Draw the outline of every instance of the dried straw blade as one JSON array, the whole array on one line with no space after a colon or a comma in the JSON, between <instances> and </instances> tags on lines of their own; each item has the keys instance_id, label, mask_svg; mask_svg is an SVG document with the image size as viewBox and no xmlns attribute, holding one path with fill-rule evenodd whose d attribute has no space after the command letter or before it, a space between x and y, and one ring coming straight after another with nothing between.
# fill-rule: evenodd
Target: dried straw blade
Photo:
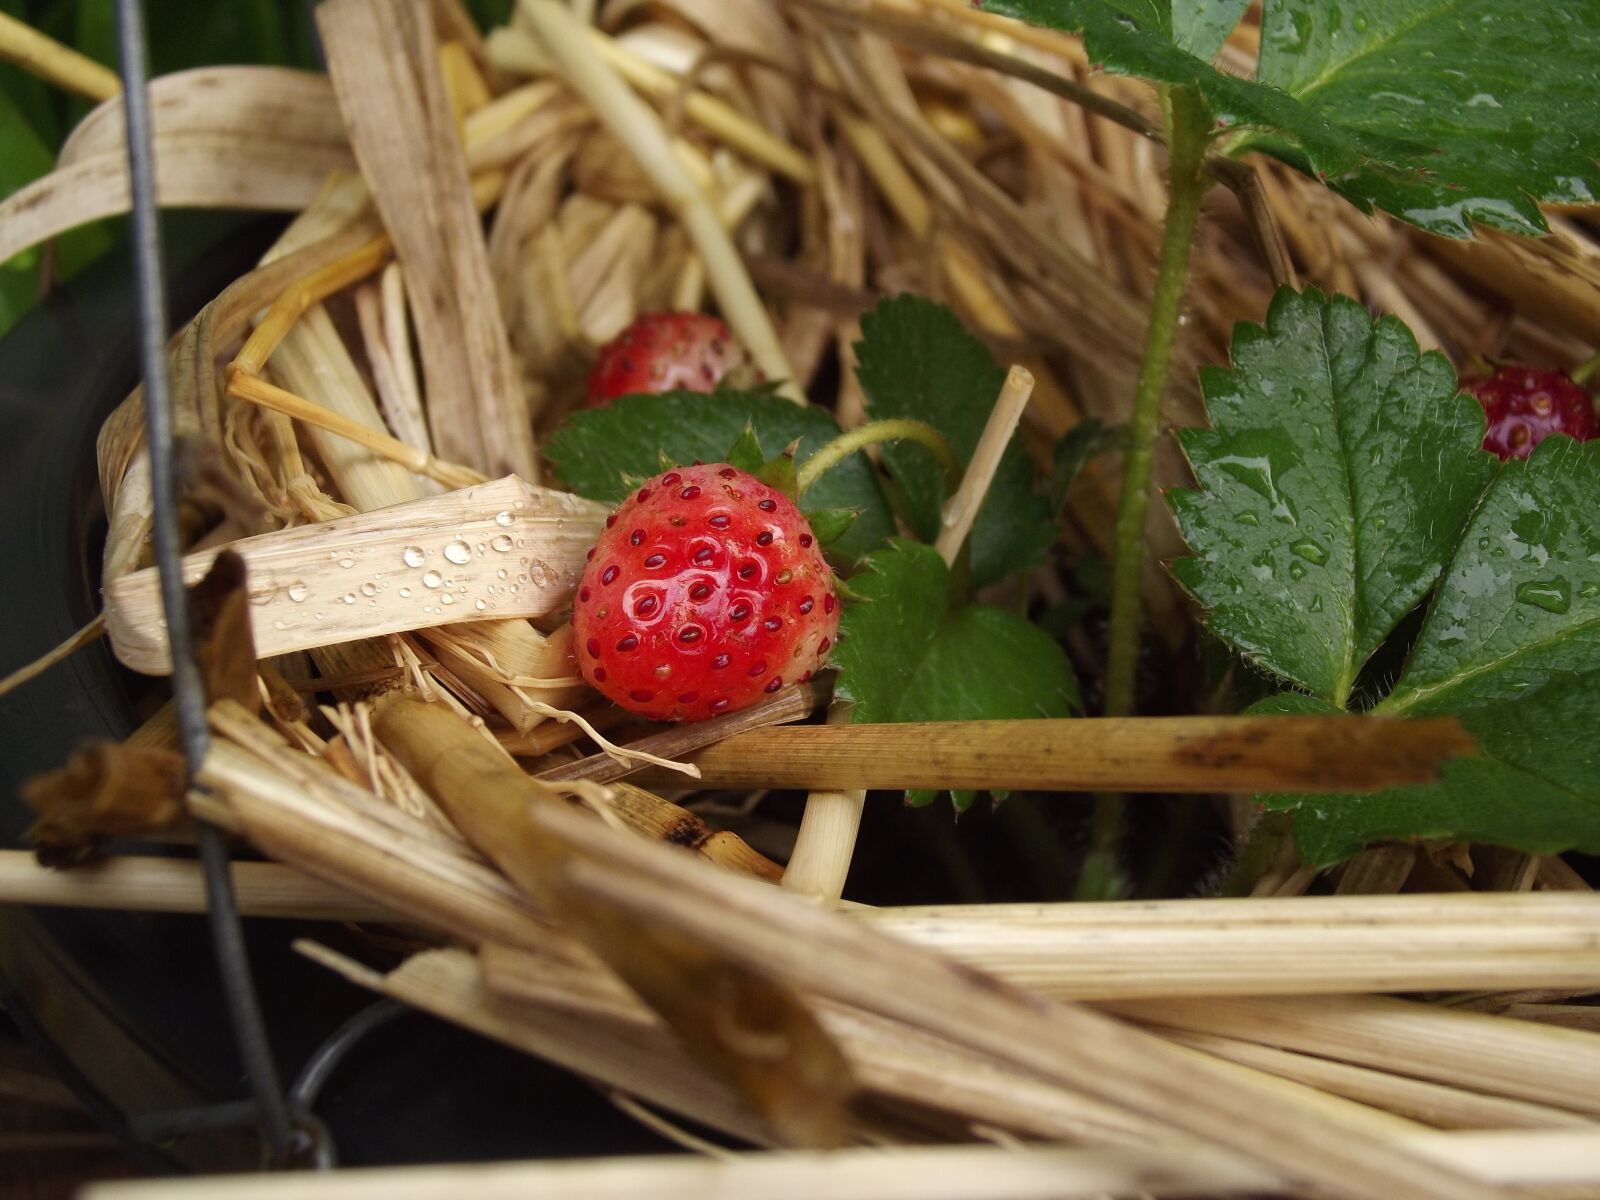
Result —
<instances>
[{"instance_id":1,"label":"dried straw blade","mask_svg":"<svg viewBox=\"0 0 1600 1200\"><path fill-rule=\"evenodd\" d=\"M1091 904L952 906L921 909L852 909L853 916L877 928L935 949L1045 995L1075 1000L1175 996L1199 997L1447 990L1496 987L1508 979L1600 989L1600 896L1554 893L1511 895L1457 895L1165 901L1137 905Z\"/></svg>"},{"instance_id":2,"label":"dried straw blade","mask_svg":"<svg viewBox=\"0 0 1600 1200\"><path fill-rule=\"evenodd\" d=\"M248 569L252 625L258 651L264 657L402 631L490 618L546 616L565 608L605 511L570 494L539 488L511 478L350 517L259 535L229 545L244 558ZM154 570L147 569L111 581L105 592L107 626L118 658L133 669L158 674L168 670L169 657ZM206 574L218 551L208 550L185 557L185 578L193 582Z\"/></svg>"},{"instance_id":3,"label":"dried straw blade","mask_svg":"<svg viewBox=\"0 0 1600 1200\"><path fill-rule=\"evenodd\" d=\"M151 82L159 202L166 207L212 207L297 211L311 204L329 173L352 168L353 162L330 87L323 76L280 68L232 67L177 73ZM81 140L68 142L58 169L17 190L0 203L0 261L88 221L129 211L127 159L119 135L123 123L120 99L110 99L98 109Z\"/></svg>"},{"instance_id":4,"label":"dried straw blade","mask_svg":"<svg viewBox=\"0 0 1600 1200\"><path fill-rule=\"evenodd\" d=\"M1475 744L1452 718L1405 721L1364 717L1235 717L1109 718L792 727L741 734L689 756L707 786L735 788L1030 788L1039 790L1198 793L1265 791L1345 792L1432 781L1445 760L1475 752ZM640 780L658 783L661 777L647 770Z\"/></svg>"},{"instance_id":5,"label":"dried straw blade","mask_svg":"<svg viewBox=\"0 0 1600 1200\"><path fill-rule=\"evenodd\" d=\"M521 865L561 874L548 882L598 912L617 914L647 928L714 947L720 960L737 963L791 987L901 1020L1057 1083L1314 1180L1333 1194L1351 1196L1487 1197L1500 1194L1394 1144L1391 1125L1376 1125L1355 1106L1343 1107L1229 1065L1180 1051L1085 1010L1048 1002L868 930L771 889L698 866L688 859L618 835L562 806L544 804L522 809L516 819L525 837L549 839L549 848L532 853L526 842L501 841L498 854L531 854ZM497 824L496 836L508 839L515 829Z\"/></svg>"},{"instance_id":6,"label":"dried straw blade","mask_svg":"<svg viewBox=\"0 0 1600 1200\"><path fill-rule=\"evenodd\" d=\"M1402 1073L1428 1080L1600 1116L1600 1097L1591 1085L1600 1075L1600 1036L1575 1030L1377 996L1329 996L1321 997L1245 997L1169 998L1105 1002L1107 1009L1151 1025L1232 1038Z\"/></svg>"},{"instance_id":7,"label":"dried straw blade","mask_svg":"<svg viewBox=\"0 0 1600 1200\"><path fill-rule=\"evenodd\" d=\"M1203 1148L1173 1145L1136 1150L1045 1146L1013 1147L960 1146L860 1150L828 1153L780 1152L732 1155L719 1160L679 1156L389 1168L283 1178L269 1176L91 1184L83 1200L183 1200L209 1196L221 1200L359 1200L378 1195L390 1200L427 1200L446 1195L471 1195L481 1200L550 1195L575 1200L619 1200L647 1195L658 1200L700 1200L708 1196L759 1196L766 1200L1094 1200L1108 1195L1213 1196L1289 1194L1293 1183ZM1417 1148L1443 1162L1468 1162L1486 1179L1512 1186L1557 1187L1596 1182L1590 1159L1598 1150L1591 1136L1566 1134L1428 1134L1414 1137Z\"/></svg>"},{"instance_id":8,"label":"dried straw blade","mask_svg":"<svg viewBox=\"0 0 1600 1200\"><path fill-rule=\"evenodd\" d=\"M845 1103L856 1088L845 1059L799 995L742 962L728 960L713 946L644 925L568 893L562 886L562 867L574 850L533 817L568 812L554 786L531 780L445 708L390 696L375 710L374 728L385 747L424 785L465 836L585 944L672 1025L697 1059L734 1086L771 1127L772 1136L784 1144L823 1147L845 1144L848 1125Z\"/></svg>"},{"instance_id":9,"label":"dried straw blade","mask_svg":"<svg viewBox=\"0 0 1600 1200\"><path fill-rule=\"evenodd\" d=\"M446 94L432 22L425 7L388 0L331 0L316 11L332 79L353 147L409 282L413 316L424 369L432 441L440 455L490 473L514 472L537 483L539 468L527 398L512 361L506 327L495 292L460 135Z\"/></svg>"},{"instance_id":10,"label":"dried straw blade","mask_svg":"<svg viewBox=\"0 0 1600 1200\"><path fill-rule=\"evenodd\" d=\"M159 912L198 913L206 910L204 886L197 861L121 854L68 870L43 867L29 851L0 850L0 903ZM393 910L279 864L263 862L235 862L231 868L236 899L243 916L348 922L395 922Z\"/></svg>"},{"instance_id":11,"label":"dried straw blade","mask_svg":"<svg viewBox=\"0 0 1600 1200\"><path fill-rule=\"evenodd\" d=\"M1110 904L959 906L919 909L850 907L853 918L1049 996L1095 1000L1493 989L1514 976L1520 986L1600 990L1600 952L1591 944L1600 898L1554 893L1507 897L1466 893L1446 896L1384 896L1353 906L1343 898L1169 901L1129 906ZM204 909L203 887L195 864L176 860L117 857L89 870L48 871L22 851L0 852L0 899L14 903L197 912ZM321 882L292 867L257 863L239 878L241 912L254 916L300 915L336 919L357 910L367 919L402 919L396 909ZM707 857L757 878L776 879L777 869L732 834L713 831L691 812L623 784L612 802L624 822L655 839L698 849Z\"/></svg>"},{"instance_id":12,"label":"dried straw blade","mask_svg":"<svg viewBox=\"0 0 1600 1200\"><path fill-rule=\"evenodd\" d=\"M102 101L117 95L122 87L116 73L98 62L50 38L9 14L0 13L0 60L14 65L54 85L95 101Z\"/></svg>"},{"instance_id":13,"label":"dried straw blade","mask_svg":"<svg viewBox=\"0 0 1600 1200\"><path fill-rule=\"evenodd\" d=\"M636 96L599 53L582 23L554 0L521 0L519 13L532 26L565 79L589 102L602 122L629 149L687 231L705 265L708 277L725 319L767 377L780 382L780 391L799 403L805 403L766 310L720 218L699 185L687 174L656 114Z\"/></svg>"}]
</instances>

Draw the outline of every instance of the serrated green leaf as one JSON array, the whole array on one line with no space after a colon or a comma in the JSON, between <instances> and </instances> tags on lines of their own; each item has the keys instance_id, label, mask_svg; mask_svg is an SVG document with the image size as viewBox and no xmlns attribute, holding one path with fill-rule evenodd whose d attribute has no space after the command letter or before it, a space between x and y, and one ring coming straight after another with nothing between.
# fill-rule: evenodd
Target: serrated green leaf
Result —
<instances>
[{"instance_id":1,"label":"serrated green leaf","mask_svg":"<svg viewBox=\"0 0 1600 1200\"><path fill-rule=\"evenodd\" d=\"M751 426L747 424L724 457L724 461L741 470L751 473L758 471L766 460L766 455Z\"/></svg>"},{"instance_id":2,"label":"serrated green leaf","mask_svg":"<svg viewBox=\"0 0 1600 1200\"><path fill-rule=\"evenodd\" d=\"M859 723L1064 717L1078 704L1077 686L1063 651L1053 639L1011 611L971 604L951 611L951 573L931 546L896 538L888 548L874 553L851 583L864 602L847 605L841 619L841 638L833 660L842 670L836 694L855 703L854 720Z\"/></svg>"},{"instance_id":3,"label":"serrated green leaf","mask_svg":"<svg viewBox=\"0 0 1600 1200\"><path fill-rule=\"evenodd\" d=\"M1213 429L1184 429L1179 436L1200 486L1198 491L1174 491L1168 498L1194 556L1173 562L1173 574L1208 610L1210 627L1251 659L1331 703L1343 705L1363 663L1432 587L1497 462L1479 449L1484 419L1477 401L1457 392L1453 370L1440 354L1420 354L1413 335L1394 317L1375 322L1354 300L1281 290L1274 299L1265 326L1238 325L1233 336L1232 368L1203 371L1202 386Z\"/></svg>"},{"instance_id":4,"label":"serrated green leaf","mask_svg":"<svg viewBox=\"0 0 1600 1200\"><path fill-rule=\"evenodd\" d=\"M1209 61L1216 56L1248 6L1250 0L1180 0L1173 7L1171 17L1173 40L1181 47L1197 57Z\"/></svg>"},{"instance_id":5,"label":"serrated green leaf","mask_svg":"<svg viewBox=\"0 0 1600 1200\"><path fill-rule=\"evenodd\" d=\"M1471 518L1427 615L1403 674L1379 710L1394 713L1454 711L1523 698L1554 676L1600 668L1600 460L1600 442L1579 443L1557 435L1538 446L1528 460L1506 462Z\"/></svg>"},{"instance_id":6,"label":"serrated green leaf","mask_svg":"<svg viewBox=\"0 0 1600 1200\"><path fill-rule=\"evenodd\" d=\"M1482 746L1482 756L1447 763L1438 785L1397 788L1362 796L1266 796L1272 806L1296 809L1296 838L1309 862L1336 862L1369 841L1397 837L1439 837L1490 842L1540 854L1574 849L1600 853L1600 648L1600 528L1590 516L1600 507L1600 441L1581 444L1557 436L1540 445L1528 461L1506 463L1474 512L1429 609L1409 660L1394 690L1375 712L1412 715L1454 714ZM1271 711L1308 711L1309 697L1278 697Z\"/></svg>"},{"instance_id":7,"label":"serrated green leaf","mask_svg":"<svg viewBox=\"0 0 1600 1200\"><path fill-rule=\"evenodd\" d=\"M659 454L664 453L676 463L719 460L749 424L762 446L781 448L800 438L798 460L802 462L839 434L839 427L825 411L764 393L673 393L623 397L604 408L578 411L552 438L546 449L562 480L581 495L601 501L618 502L631 490L629 480L656 474ZM805 513L828 508L855 508L862 514L832 549L851 560L882 544L893 532L892 520L876 475L865 456L857 452L823 475L801 500Z\"/></svg>"},{"instance_id":8,"label":"serrated green leaf","mask_svg":"<svg viewBox=\"0 0 1600 1200\"><path fill-rule=\"evenodd\" d=\"M1082 35L1089 58L1109 72L1137 76L1164 84L1195 88L1205 99L1219 126L1257 128L1285 132L1310 158L1315 168L1334 175L1354 168L1377 147L1366 147L1355 132L1336 128L1321 115L1279 89L1224 73L1211 65L1203 44L1213 36L1220 17L1205 18L1192 4L1186 7L1187 15L1174 22L1168 4L1150 0L983 0L984 9ZM1174 41L1174 27L1192 41L1199 55Z\"/></svg>"},{"instance_id":9,"label":"serrated green leaf","mask_svg":"<svg viewBox=\"0 0 1600 1200\"><path fill-rule=\"evenodd\" d=\"M1273 794L1257 797L1271 809L1294 809L1295 844L1309 865L1326 866L1342 860L1375 841L1431 838L1490 843L1534 853L1555 853L1571 849L1600 854L1600 749L1593 734L1600 725L1600 670L1554 677L1548 685L1518 700L1473 708L1458 714L1463 725L1480 743L1482 755L1446 762L1438 784L1398 787L1371 794ZM1287 695L1264 701L1250 710L1265 713L1329 713L1338 711L1307 696Z\"/></svg>"},{"instance_id":10,"label":"serrated green leaf","mask_svg":"<svg viewBox=\"0 0 1600 1200\"><path fill-rule=\"evenodd\" d=\"M1053 462L1048 489L1052 508L1056 511L1060 510L1074 481L1088 463L1102 454L1121 450L1126 440L1125 426L1107 426L1096 417L1082 420L1060 438L1053 453Z\"/></svg>"},{"instance_id":11,"label":"serrated green leaf","mask_svg":"<svg viewBox=\"0 0 1600 1200\"><path fill-rule=\"evenodd\" d=\"M1394 165L1423 168L1426 174L1369 168L1333 182L1336 189L1363 206L1375 205L1433 232L1453 237L1471 237L1473 220L1515 233L1539 233L1545 229L1538 202L1592 202L1600 190L1600 162L1595 150L1595 130L1600 127L1600 5L1552 3L1508 4L1500 0L1269 0L1264 9L1258 80L1283 88L1335 126L1371 138L1418 140L1429 148L1424 158L1392 160Z\"/></svg>"},{"instance_id":12,"label":"serrated green leaf","mask_svg":"<svg viewBox=\"0 0 1600 1200\"><path fill-rule=\"evenodd\" d=\"M980 341L968 332L952 311L924 298L906 295L885 300L862 318L863 341L857 344L860 380L872 419L909 418L924 421L942 433L963 465L970 460L1006 376ZM972 586L981 587L1036 565L1058 534L1048 501L1035 491L1032 465L1015 437L1006 450L975 523L970 540ZM938 534L946 483L931 454L912 442L895 442L882 445L882 458L905 497L917 534L930 543Z\"/></svg>"},{"instance_id":13,"label":"serrated green leaf","mask_svg":"<svg viewBox=\"0 0 1600 1200\"><path fill-rule=\"evenodd\" d=\"M951 574L936 551L926 545L897 538L888 549L875 553L852 582L860 602L847 604L841 619L841 638L833 660L842 670L835 694L856 704L853 720L858 723L1063 717L1080 704L1076 681L1062 649L1051 637L1012 612L985 606L966 606L951 612ZM957 816L969 809L978 793L967 788L950 792ZM909 790L906 803L921 807L936 798L932 790Z\"/></svg>"},{"instance_id":14,"label":"serrated green leaf","mask_svg":"<svg viewBox=\"0 0 1600 1200\"><path fill-rule=\"evenodd\" d=\"M1166 20L1156 0L986 0L985 8L1084 34L1087 52L1108 69L1199 91L1221 126L1242 128L1230 151L1261 150L1321 176L1359 206L1376 206L1441 236L1470 237L1474 220L1519 234L1544 231L1539 202L1592 202L1600 192L1600 157L1593 152L1593 130L1600 125L1600 9L1593 4L1506 4L1501 0L1266 0L1262 21L1262 47L1256 81L1239 80L1210 66L1206 44L1226 16L1221 5L1182 2Z\"/></svg>"}]
</instances>

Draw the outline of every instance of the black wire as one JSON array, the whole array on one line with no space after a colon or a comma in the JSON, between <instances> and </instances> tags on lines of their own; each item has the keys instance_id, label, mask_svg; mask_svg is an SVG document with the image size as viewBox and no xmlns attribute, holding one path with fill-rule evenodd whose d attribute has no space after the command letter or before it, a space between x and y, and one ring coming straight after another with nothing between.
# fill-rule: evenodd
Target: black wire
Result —
<instances>
[{"instance_id":1,"label":"black wire","mask_svg":"<svg viewBox=\"0 0 1600 1200\"><path fill-rule=\"evenodd\" d=\"M407 1010L405 1005L393 999L384 998L369 1005L353 1015L321 1044L304 1065L289 1092L290 1103L299 1111L308 1111L313 1108L324 1085L351 1050L372 1032Z\"/></svg>"},{"instance_id":2,"label":"black wire","mask_svg":"<svg viewBox=\"0 0 1600 1200\"><path fill-rule=\"evenodd\" d=\"M155 169L147 89L148 67L141 0L118 0L116 8L132 204L131 227L139 308L147 447L151 462L154 539L173 670L172 680L182 743L191 783L197 774L209 744L204 687L192 651L190 622L182 574L175 453L165 345L169 328L156 208ZM207 890L210 928L237 1044L249 1084L260 1110L263 1137L273 1164L283 1163L289 1154L291 1133L288 1109L280 1088L246 955L222 833L203 822L197 822L199 848Z\"/></svg>"}]
</instances>

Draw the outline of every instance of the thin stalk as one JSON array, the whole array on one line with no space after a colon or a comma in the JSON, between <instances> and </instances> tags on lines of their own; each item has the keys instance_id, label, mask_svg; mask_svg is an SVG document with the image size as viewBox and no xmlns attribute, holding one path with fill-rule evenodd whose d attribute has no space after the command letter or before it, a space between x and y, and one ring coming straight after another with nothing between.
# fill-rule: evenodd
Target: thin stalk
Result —
<instances>
[{"instance_id":1,"label":"thin stalk","mask_svg":"<svg viewBox=\"0 0 1600 1200\"><path fill-rule=\"evenodd\" d=\"M11 63L45 81L96 102L107 100L120 94L122 84L116 73L101 64L50 38L8 14L0 13L0 62Z\"/></svg>"},{"instance_id":2,"label":"thin stalk","mask_svg":"<svg viewBox=\"0 0 1600 1200\"><path fill-rule=\"evenodd\" d=\"M958 486L963 474L961 463L943 436L931 426L923 422L910 419L892 419L870 423L846 432L822 448L799 468L796 478L797 492L802 495L827 471L853 453L867 446L888 441L907 440L916 442L933 454L945 477L948 488L953 492Z\"/></svg>"},{"instance_id":3,"label":"thin stalk","mask_svg":"<svg viewBox=\"0 0 1600 1200\"><path fill-rule=\"evenodd\" d=\"M1202 169L1208 134L1205 105L1196 93L1176 87L1167 93L1170 158L1169 205L1150 317L1128 433L1116 533L1116 558L1113 578L1104 715L1127 716L1135 709L1134 680L1140 645L1141 593L1145 535L1154 450L1181 303L1186 290L1192 245L1201 199L1209 180Z\"/></svg>"},{"instance_id":4,"label":"thin stalk","mask_svg":"<svg viewBox=\"0 0 1600 1200\"><path fill-rule=\"evenodd\" d=\"M941 529L934 546L947 565L956 570L966 561L961 552L1006 447L1011 442L1035 381L1025 368L1012 366L965 472L945 439L930 427L914 421L882 421L851 430L809 459L798 478L797 488L803 492L822 472L859 446L894 436L913 437L932 451L943 467L950 495L941 514ZM852 859L867 789L843 785L837 789L810 789L795 847L782 881L785 887L835 904L841 897ZM837 698L828 709L828 726L844 727L853 723L853 704Z\"/></svg>"},{"instance_id":5,"label":"thin stalk","mask_svg":"<svg viewBox=\"0 0 1600 1200\"><path fill-rule=\"evenodd\" d=\"M1164 93L1169 152L1169 204L1145 344L1128 431L1117 523L1103 714L1122 717L1134 712L1136 670L1141 645L1142 581L1153 456L1180 309L1187 285L1192 245L1202 196L1210 180L1203 167L1210 128L1205 103L1192 89L1172 88ZM1086 890L1102 894L1115 887L1114 852L1123 830L1122 800L1115 795L1097 796L1079 898L1088 898Z\"/></svg>"}]
</instances>

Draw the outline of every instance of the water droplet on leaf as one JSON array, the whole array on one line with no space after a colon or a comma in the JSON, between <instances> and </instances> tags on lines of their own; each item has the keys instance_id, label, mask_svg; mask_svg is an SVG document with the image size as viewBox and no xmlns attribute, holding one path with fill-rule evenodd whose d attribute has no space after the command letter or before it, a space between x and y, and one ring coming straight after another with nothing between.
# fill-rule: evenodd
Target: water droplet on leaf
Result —
<instances>
[{"instance_id":1,"label":"water droplet on leaf","mask_svg":"<svg viewBox=\"0 0 1600 1200\"><path fill-rule=\"evenodd\" d=\"M1328 553L1326 548L1314 540L1307 538L1296 541L1291 547L1292 552L1301 558L1315 565L1322 565L1327 561Z\"/></svg>"},{"instance_id":2,"label":"water droplet on leaf","mask_svg":"<svg viewBox=\"0 0 1600 1200\"><path fill-rule=\"evenodd\" d=\"M1553 579L1524 582L1516 588L1515 594L1517 601L1557 614L1564 614L1569 610L1571 601L1571 583L1566 578L1557 577Z\"/></svg>"}]
</instances>

